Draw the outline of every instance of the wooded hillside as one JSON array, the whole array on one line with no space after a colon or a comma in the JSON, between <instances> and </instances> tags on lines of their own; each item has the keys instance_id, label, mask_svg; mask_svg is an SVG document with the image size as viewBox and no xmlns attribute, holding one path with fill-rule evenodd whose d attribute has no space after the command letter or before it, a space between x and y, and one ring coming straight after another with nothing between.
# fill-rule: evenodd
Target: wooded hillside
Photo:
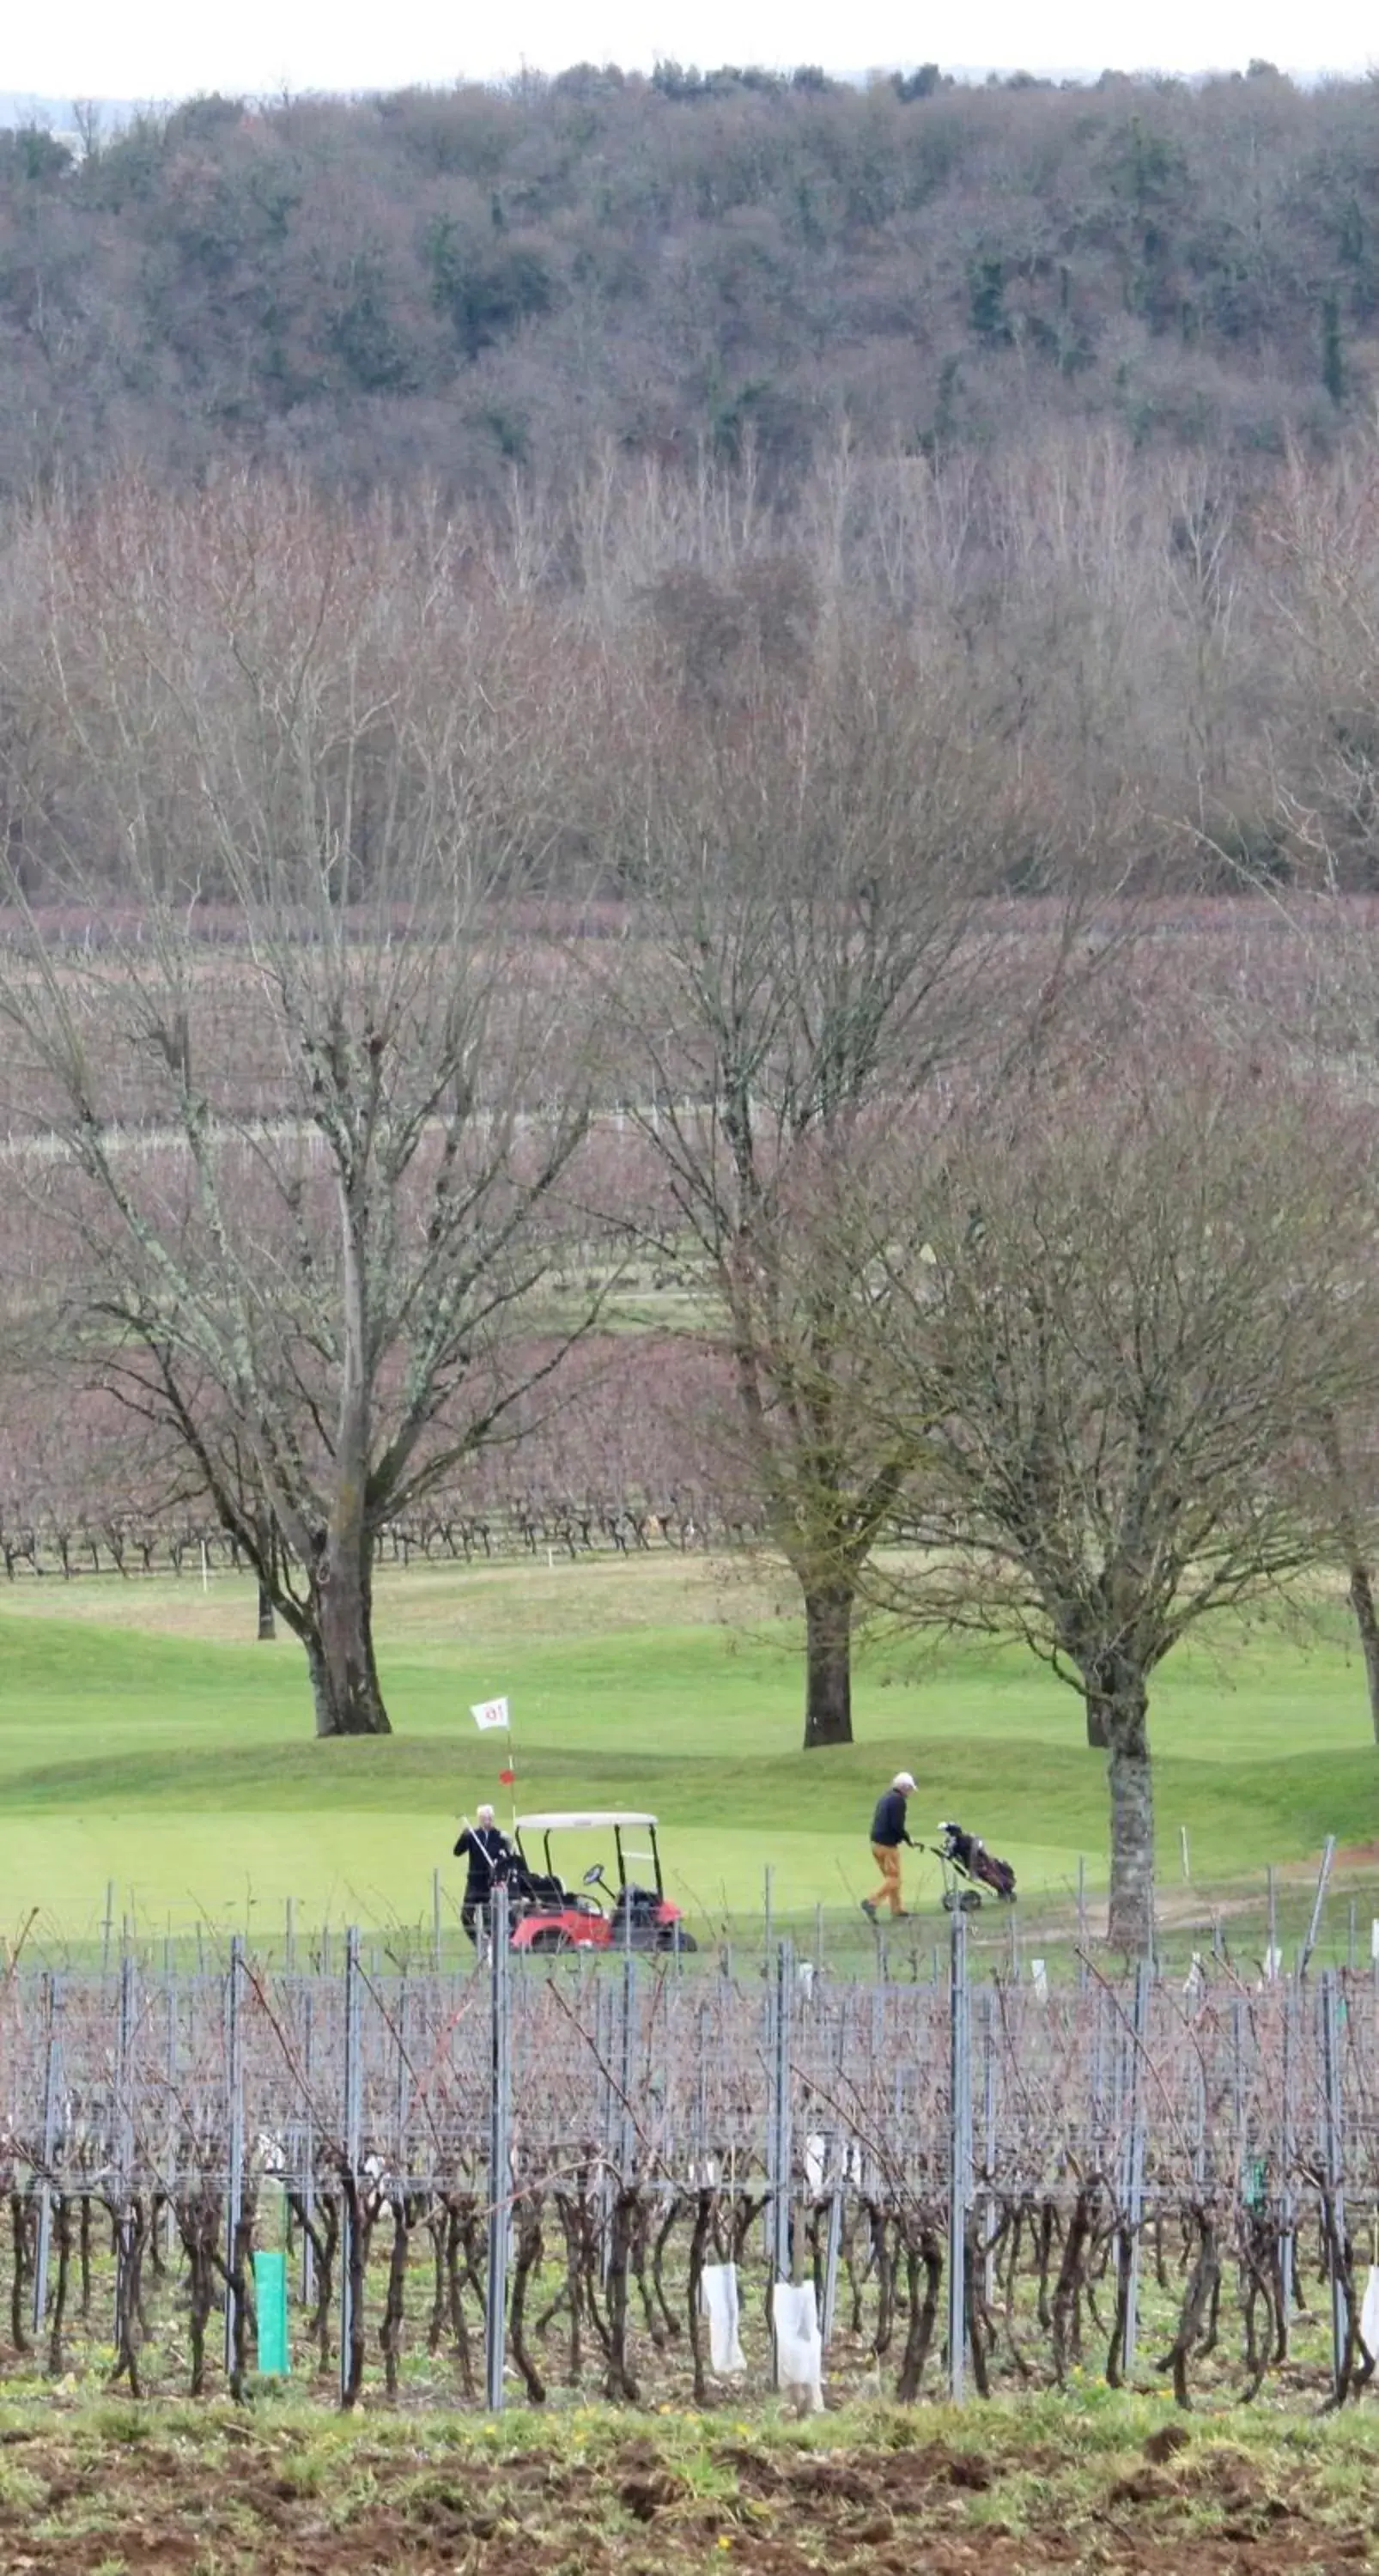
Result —
<instances>
[{"instance_id":1,"label":"wooded hillside","mask_svg":"<svg viewBox=\"0 0 1379 2576\"><path fill-rule=\"evenodd\" d=\"M1096 87L953 86L933 66L861 89L804 68L790 77L661 66L650 79L585 66L510 86L255 106L206 97L103 138L92 118L84 157L39 129L0 133L0 487L123 461L192 474L226 450L359 481L426 474L473 491L517 461L555 469L607 439L656 453L740 454L749 434L767 472L790 474L845 422L864 447L933 454L1006 446L1040 419L1113 422L1133 440L1276 454L1292 433L1321 446L1370 406L1379 368L1379 86L1362 82L1303 92L1267 66L1200 86L1106 76Z\"/></svg>"}]
</instances>

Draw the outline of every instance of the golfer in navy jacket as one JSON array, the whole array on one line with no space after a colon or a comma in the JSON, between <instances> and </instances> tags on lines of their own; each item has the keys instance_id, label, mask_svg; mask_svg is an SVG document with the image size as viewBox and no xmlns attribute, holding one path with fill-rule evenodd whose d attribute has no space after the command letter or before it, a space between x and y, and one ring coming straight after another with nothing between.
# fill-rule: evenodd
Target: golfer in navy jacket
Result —
<instances>
[{"instance_id":1,"label":"golfer in navy jacket","mask_svg":"<svg viewBox=\"0 0 1379 2576\"><path fill-rule=\"evenodd\" d=\"M913 1844L906 1825L907 1801L916 1784L910 1773L897 1774L875 1809L871 1830L873 1856L881 1874L880 1884L870 1897L862 1899L862 1909L873 1921L880 1906L888 1906L893 1920L905 1918L901 1898L900 1846Z\"/></svg>"}]
</instances>

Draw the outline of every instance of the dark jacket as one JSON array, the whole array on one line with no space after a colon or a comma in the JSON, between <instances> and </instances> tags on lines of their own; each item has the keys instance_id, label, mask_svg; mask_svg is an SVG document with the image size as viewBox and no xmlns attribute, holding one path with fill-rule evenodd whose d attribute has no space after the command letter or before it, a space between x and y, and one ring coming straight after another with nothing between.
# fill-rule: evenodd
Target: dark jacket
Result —
<instances>
[{"instance_id":1,"label":"dark jacket","mask_svg":"<svg viewBox=\"0 0 1379 2576\"><path fill-rule=\"evenodd\" d=\"M877 1805L871 1827L871 1840L874 1845L882 1847L896 1847L911 1840L906 1829L906 1795L893 1788L884 1793Z\"/></svg>"},{"instance_id":2,"label":"dark jacket","mask_svg":"<svg viewBox=\"0 0 1379 2576\"><path fill-rule=\"evenodd\" d=\"M468 1871L466 1898L483 1901L487 1899L496 1880L504 1878L513 1855L511 1846L496 1826L486 1827L466 1827L454 1847L455 1856L466 1858Z\"/></svg>"}]
</instances>

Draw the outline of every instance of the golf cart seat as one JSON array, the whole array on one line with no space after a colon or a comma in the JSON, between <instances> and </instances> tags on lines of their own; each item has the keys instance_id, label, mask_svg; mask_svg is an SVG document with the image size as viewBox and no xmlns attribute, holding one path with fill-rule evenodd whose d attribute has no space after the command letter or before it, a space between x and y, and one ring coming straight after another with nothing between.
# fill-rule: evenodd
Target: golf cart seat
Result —
<instances>
[{"instance_id":1,"label":"golf cart seat","mask_svg":"<svg viewBox=\"0 0 1379 2576\"><path fill-rule=\"evenodd\" d=\"M569 1892L556 1874L536 1871L515 1862L508 1874L509 1897L512 1905L538 1911L558 1911L571 1901Z\"/></svg>"}]
</instances>

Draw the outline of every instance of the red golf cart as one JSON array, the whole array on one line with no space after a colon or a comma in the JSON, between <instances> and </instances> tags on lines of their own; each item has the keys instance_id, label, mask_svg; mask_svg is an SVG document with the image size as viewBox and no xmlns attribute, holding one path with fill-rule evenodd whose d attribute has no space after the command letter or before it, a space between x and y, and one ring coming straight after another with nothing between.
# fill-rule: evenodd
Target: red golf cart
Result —
<instances>
[{"instance_id":1,"label":"red golf cart","mask_svg":"<svg viewBox=\"0 0 1379 2576\"><path fill-rule=\"evenodd\" d=\"M621 1811L574 1811L520 1816L515 1825L517 1859L509 1873L508 1886L513 1922L509 1947L522 1952L568 1952L577 1950L694 1951L698 1944L684 1928L680 1909L665 1897L654 1815ZM555 1832L612 1832L618 1884L610 1887L601 1862L583 1872L581 1891L568 1888L554 1867L550 1838ZM639 1884L629 1876L628 1863L649 1863L655 1886ZM539 1837L544 1868L533 1865L524 1837ZM645 1848L633 1848L624 1838L630 1834L646 1836Z\"/></svg>"}]
</instances>

